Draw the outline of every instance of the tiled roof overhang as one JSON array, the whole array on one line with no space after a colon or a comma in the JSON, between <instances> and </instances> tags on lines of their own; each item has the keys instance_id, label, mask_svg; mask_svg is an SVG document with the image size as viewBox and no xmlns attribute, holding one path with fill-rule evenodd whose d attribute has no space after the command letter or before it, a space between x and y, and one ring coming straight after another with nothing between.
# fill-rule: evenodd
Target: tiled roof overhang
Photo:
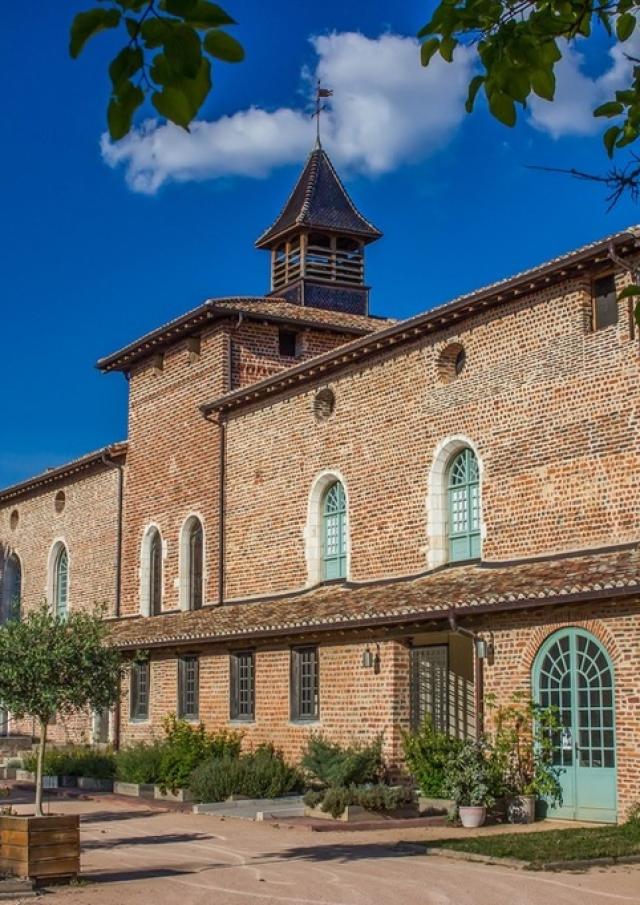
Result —
<instances>
[{"instance_id":1,"label":"tiled roof overhang","mask_svg":"<svg viewBox=\"0 0 640 905\"><path fill-rule=\"evenodd\" d=\"M0 490L0 505L57 482L73 477L88 470L101 465L108 467L106 463L120 460L126 455L127 443L123 441L115 443L90 453L57 467L50 469L27 480Z\"/></svg>"},{"instance_id":2,"label":"tiled roof overhang","mask_svg":"<svg viewBox=\"0 0 640 905\"><path fill-rule=\"evenodd\" d=\"M203 304L154 330L114 353L98 360L95 367L104 372L120 370L127 371L138 361L159 352L217 320L231 317L235 314L241 314L247 319L295 326L299 328L322 328L350 336L364 336L377 329L376 318L360 317L362 324L357 324L358 316L323 311L325 317L321 318L311 309L295 306L283 299L261 296L257 297L230 297L206 300Z\"/></svg>"},{"instance_id":3,"label":"tiled roof overhang","mask_svg":"<svg viewBox=\"0 0 640 905\"><path fill-rule=\"evenodd\" d=\"M448 303L359 339L249 386L231 392L200 407L205 417L213 413L225 413L256 403L267 401L281 393L288 392L307 383L326 378L342 369L381 352L412 342L463 321L467 318L487 310L501 306L526 294L544 289L558 282L579 276L609 261L612 251L621 258L637 253L640 248L640 226L627 229L504 280L453 300Z\"/></svg>"},{"instance_id":4,"label":"tiled roof overhang","mask_svg":"<svg viewBox=\"0 0 640 905\"><path fill-rule=\"evenodd\" d=\"M515 610L534 609L550 605L572 605L595 600L611 601L640 596L640 552L637 544L508 563L469 563L437 569L416 577L392 579L360 584L351 583L322 585L311 590L269 598L230 602L220 606L208 606L194 612L170 613L152 617L131 617L122 619L113 624L113 642L123 650L252 641L340 632L416 626L441 623L453 614L461 618Z\"/></svg>"}]
</instances>

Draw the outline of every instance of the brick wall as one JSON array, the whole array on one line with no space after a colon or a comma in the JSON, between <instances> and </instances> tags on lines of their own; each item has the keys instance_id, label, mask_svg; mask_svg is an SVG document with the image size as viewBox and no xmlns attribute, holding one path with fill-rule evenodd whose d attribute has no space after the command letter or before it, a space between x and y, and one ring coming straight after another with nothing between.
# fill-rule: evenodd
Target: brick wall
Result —
<instances>
[{"instance_id":1,"label":"brick wall","mask_svg":"<svg viewBox=\"0 0 640 905\"><path fill-rule=\"evenodd\" d=\"M69 556L68 606L70 611L91 610L104 604L111 615L115 610L115 571L117 528L117 498L118 476L115 468L102 466L56 482L45 488L31 491L0 507L0 542L16 553L20 560L22 572L22 592L21 607L23 612L38 608L47 598L48 593L51 549L56 541L61 540L66 544ZM91 737L89 721L85 715L57 719L49 729L49 737L54 742L80 741L89 742ZM33 727L31 720L10 723L12 732L32 734ZM61 512L56 510L55 499L61 490L65 494L65 504ZM18 513L18 525L12 528L12 513Z\"/></svg>"},{"instance_id":2,"label":"brick wall","mask_svg":"<svg viewBox=\"0 0 640 905\"><path fill-rule=\"evenodd\" d=\"M313 418L312 403L320 383L230 417L228 429L226 563L229 598L300 588L308 581L305 554L309 497L315 478L324 470L334 470L344 477L349 510L350 578L360 580L419 572L429 565L428 491L435 450L448 437L468 438L477 449L482 469L483 558L502 560L634 541L640 533L640 465L638 340L631 338L625 302L617 326L593 333L589 330L590 296L586 282L573 281L468 320L455 332L450 330L342 372L329 382L337 397L334 415L320 424ZM439 357L447 345L455 341L465 346L467 363L459 377L446 384L439 376Z\"/></svg>"},{"instance_id":3,"label":"brick wall","mask_svg":"<svg viewBox=\"0 0 640 905\"><path fill-rule=\"evenodd\" d=\"M130 379L129 421L124 538L122 614L139 613L141 543L145 529L152 523L159 527L164 543L163 578L163 611L176 610L179 605L179 537L184 520L193 512L201 517L205 534L205 602L217 602L219 461L219 427L202 419L199 405L235 387L255 382L296 362L278 355L278 328L274 324L245 321L238 326L224 323L203 334L198 355L193 355L187 341L178 343L165 354L160 367L157 360L149 359L133 368ZM344 335L325 330L306 330L301 333L299 344L300 359L307 358L345 342Z\"/></svg>"},{"instance_id":4,"label":"brick wall","mask_svg":"<svg viewBox=\"0 0 640 905\"><path fill-rule=\"evenodd\" d=\"M257 649L255 663L255 722L231 721L229 713L229 651L209 648L201 652L199 662L200 688L200 717L209 729L225 727L237 728L244 733L244 746L250 748L264 742L274 742L292 762L298 759L311 732L322 732L341 742L370 742L378 733L383 733L384 752L390 763L398 763L400 756L400 726L409 726L409 652L404 644L390 640L381 642L379 674L362 667L363 642L326 643L319 648L320 717L316 723L295 723L290 720L290 647L282 646ZM151 662L150 719L146 723L132 722L129 717L129 697L128 676L124 684L121 709L121 744L161 735L164 716L177 710L177 660L173 654L154 654Z\"/></svg>"}]
</instances>

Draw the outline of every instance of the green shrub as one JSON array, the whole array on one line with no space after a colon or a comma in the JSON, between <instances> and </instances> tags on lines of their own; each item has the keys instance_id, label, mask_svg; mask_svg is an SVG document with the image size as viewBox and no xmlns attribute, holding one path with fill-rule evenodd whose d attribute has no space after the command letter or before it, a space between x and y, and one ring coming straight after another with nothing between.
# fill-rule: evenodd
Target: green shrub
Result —
<instances>
[{"instance_id":1,"label":"green shrub","mask_svg":"<svg viewBox=\"0 0 640 905\"><path fill-rule=\"evenodd\" d=\"M375 742L368 746L354 745L344 747L330 741L319 735L315 735L310 738L300 764L315 782L323 786L344 788L350 786L377 782L382 778L384 771L382 756L382 736L378 737Z\"/></svg>"},{"instance_id":2,"label":"green shrub","mask_svg":"<svg viewBox=\"0 0 640 905\"><path fill-rule=\"evenodd\" d=\"M305 804L309 807L320 807L325 813L329 813L335 818L339 817L345 810L347 806L357 805L371 811L382 813L395 811L404 804L408 804L412 798L411 790L401 787L393 787L378 782L370 785L343 787L333 786L320 790L309 790L304 797Z\"/></svg>"},{"instance_id":3,"label":"green shrub","mask_svg":"<svg viewBox=\"0 0 640 905\"><path fill-rule=\"evenodd\" d=\"M453 799L457 807L491 805L495 802L495 761L486 740L482 738L476 741L469 739L463 741L457 751L453 753L445 768L443 790L445 796Z\"/></svg>"},{"instance_id":4,"label":"green shrub","mask_svg":"<svg viewBox=\"0 0 640 905\"><path fill-rule=\"evenodd\" d=\"M44 775L84 777L99 779L112 779L115 774L115 755L109 750L101 750L85 747L76 746L68 748L52 748L45 751L44 766ZM36 768L36 754L28 754L23 759L24 769L35 772Z\"/></svg>"},{"instance_id":5,"label":"green shrub","mask_svg":"<svg viewBox=\"0 0 640 905\"><path fill-rule=\"evenodd\" d=\"M431 717L427 715L417 730L413 732L403 732L403 745L406 764L423 795L439 798L444 796L445 773L446 765L459 751L462 741L434 729Z\"/></svg>"},{"instance_id":6,"label":"green shrub","mask_svg":"<svg viewBox=\"0 0 640 905\"><path fill-rule=\"evenodd\" d=\"M298 770L286 763L281 752L268 745L263 745L254 752L237 757L233 757L228 754L220 758L212 758L196 767L191 776L189 786L196 800L210 802L224 801L232 795L241 795L251 798L274 798L299 790L302 784Z\"/></svg>"},{"instance_id":7,"label":"green shrub","mask_svg":"<svg viewBox=\"0 0 640 905\"><path fill-rule=\"evenodd\" d=\"M140 784L154 784L160 781L160 765L164 747L164 743L156 741L151 743L137 743L119 750L116 755L116 777L119 781Z\"/></svg>"},{"instance_id":8,"label":"green shrub","mask_svg":"<svg viewBox=\"0 0 640 905\"><path fill-rule=\"evenodd\" d=\"M208 733L203 723L194 726L185 721L179 720L172 714L165 722L166 739L162 747L159 784L163 790L169 789L173 792L189 786L190 778L195 768L211 757L237 759L241 750L242 733L231 730L222 730L216 733Z\"/></svg>"}]
</instances>

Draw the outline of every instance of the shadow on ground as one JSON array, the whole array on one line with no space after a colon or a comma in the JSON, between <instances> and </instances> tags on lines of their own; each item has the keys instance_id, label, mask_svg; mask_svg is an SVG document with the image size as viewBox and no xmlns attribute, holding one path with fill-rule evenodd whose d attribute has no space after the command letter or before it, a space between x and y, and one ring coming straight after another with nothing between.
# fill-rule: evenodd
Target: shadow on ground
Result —
<instances>
[{"instance_id":1,"label":"shadow on ground","mask_svg":"<svg viewBox=\"0 0 640 905\"><path fill-rule=\"evenodd\" d=\"M198 842L216 839L214 835L199 833L165 833L158 835L149 835L111 839L87 841L83 842L82 847L83 851L99 849L112 849L121 846L152 845L159 845Z\"/></svg>"},{"instance_id":2,"label":"shadow on ground","mask_svg":"<svg viewBox=\"0 0 640 905\"><path fill-rule=\"evenodd\" d=\"M398 843L327 844L321 844L295 847L275 853L263 854L259 861L295 860L313 862L336 862L345 863L362 860L369 860L399 858L417 854L424 854L426 848L418 843Z\"/></svg>"}]
</instances>

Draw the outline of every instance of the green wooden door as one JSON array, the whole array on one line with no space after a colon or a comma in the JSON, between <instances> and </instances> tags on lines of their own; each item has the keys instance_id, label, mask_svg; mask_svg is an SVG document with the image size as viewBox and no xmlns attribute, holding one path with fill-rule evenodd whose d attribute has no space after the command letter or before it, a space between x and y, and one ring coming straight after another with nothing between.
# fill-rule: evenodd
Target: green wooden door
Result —
<instances>
[{"instance_id":1,"label":"green wooden door","mask_svg":"<svg viewBox=\"0 0 640 905\"><path fill-rule=\"evenodd\" d=\"M614 677L611 661L602 645L589 633L581 629L571 628L554 633L543 644L536 658L533 677L535 699L544 707L558 708L562 729L555 740L554 763L559 767L563 801L550 807L549 816L609 822L616 821L616 791Z\"/></svg>"}]
</instances>

